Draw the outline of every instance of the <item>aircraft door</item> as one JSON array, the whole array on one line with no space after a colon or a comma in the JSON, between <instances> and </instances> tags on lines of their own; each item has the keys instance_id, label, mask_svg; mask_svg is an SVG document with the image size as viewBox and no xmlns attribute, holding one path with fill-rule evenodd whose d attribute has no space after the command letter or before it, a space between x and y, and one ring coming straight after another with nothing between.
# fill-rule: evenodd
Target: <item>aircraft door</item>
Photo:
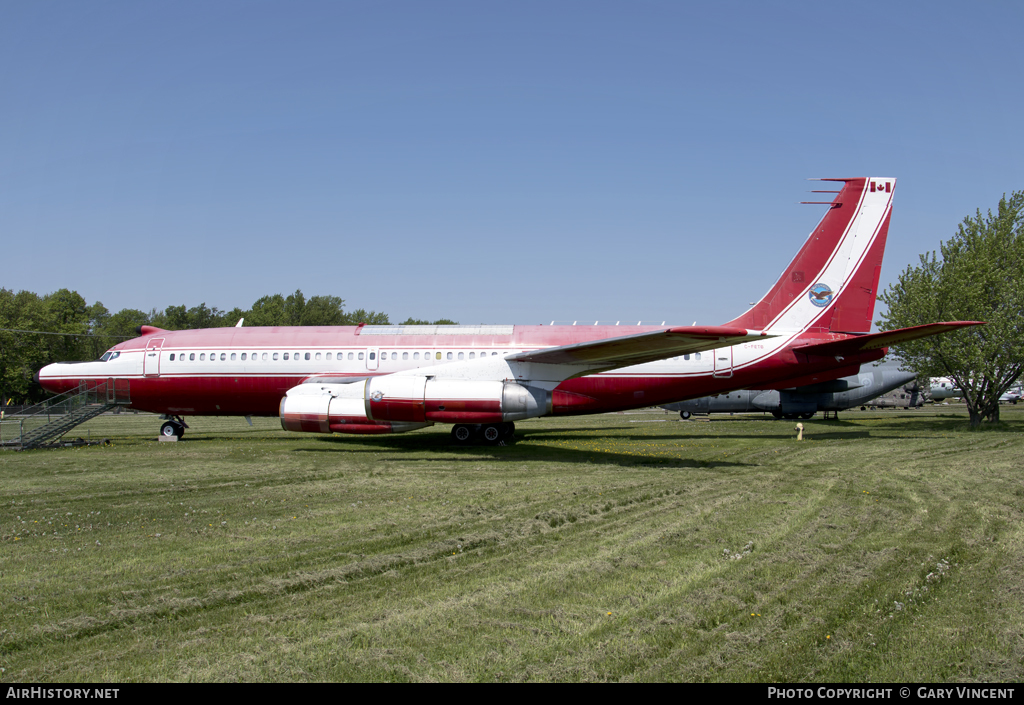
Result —
<instances>
[{"instance_id":1,"label":"aircraft door","mask_svg":"<svg viewBox=\"0 0 1024 705\"><path fill-rule=\"evenodd\" d=\"M379 360L378 359L378 348L367 348L366 353L366 365L368 370L374 370L378 369Z\"/></svg>"},{"instance_id":2,"label":"aircraft door","mask_svg":"<svg viewBox=\"0 0 1024 705\"><path fill-rule=\"evenodd\" d=\"M733 347L728 347L713 350L714 360L714 371L713 376L717 378L730 378L733 374Z\"/></svg>"},{"instance_id":3,"label":"aircraft door","mask_svg":"<svg viewBox=\"0 0 1024 705\"><path fill-rule=\"evenodd\" d=\"M143 363L143 374L147 377L155 377L160 375L160 367L162 347L165 339L160 338L149 341L144 354Z\"/></svg>"}]
</instances>

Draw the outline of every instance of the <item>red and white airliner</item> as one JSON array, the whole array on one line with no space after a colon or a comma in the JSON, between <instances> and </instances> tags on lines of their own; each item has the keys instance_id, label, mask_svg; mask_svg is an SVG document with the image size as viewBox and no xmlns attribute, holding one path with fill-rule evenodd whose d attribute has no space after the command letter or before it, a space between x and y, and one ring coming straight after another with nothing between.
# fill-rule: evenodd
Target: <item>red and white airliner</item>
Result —
<instances>
[{"instance_id":1,"label":"red and white airliner","mask_svg":"<svg viewBox=\"0 0 1024 705\"><path fill-rule=\"evenodd\" d=\"M129 379L132 407L167 415L161 433L181 436L186 415L280 416L284 429L307 432L367 434L400 433L441 423L453 424L452 437L460 443L477 438L496 444L511 436L515 421L539 416L590 414L664 404L734 390L794 387L856 374L862 364L882 358L891 344L978 324L974 322L947 322L869 334L890 218L895 179L887 178L827 179L842 183L823 218L770 291L748 311L723 325L674 327L479 325L227 328L174 331L142 326L139 338L119 343L95 362L50 364L39 372L39 383L52 392L68 391L84 380Z\"/></svg>"}]
</instances>

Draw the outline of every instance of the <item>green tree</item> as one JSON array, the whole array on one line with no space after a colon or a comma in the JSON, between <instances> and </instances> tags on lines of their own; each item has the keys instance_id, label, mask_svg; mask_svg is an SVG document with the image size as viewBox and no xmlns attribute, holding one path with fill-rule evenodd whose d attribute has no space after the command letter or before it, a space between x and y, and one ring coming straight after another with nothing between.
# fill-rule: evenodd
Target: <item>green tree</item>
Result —
<instances>
[{"instance_id":1,"label":"green tree","mask_svg":"<svg viewBox=\"0 0 1024 705\"><path fill-rule=\"evenodd\" d=\"M340 297L332 296L313 296L306 303L300 319L300 324L304 326L334 326L345 325L344 301Z\"/></svg>"},{"instance_id":2,"label":"green tree","mask_svg":"<svg viewBox=\"0 0 1024 705\"><path fill-rule=\"evenodd\" d=\"M72 361L90 359L94 354L95 342L89 335L94 321L103 317L105 310L101 304L89 307L77 292L62 289L42 297L30 291L14 292L0 288L0 328L9 330L0 331L0 396L21 402L35 400L44 397L43 389L33 381L33 375L38 369L52 362L65 360Z\"/></svg>"},{"instance_id":3,"label":"green tree","mask_svg":"<svg viewBox=\"0 0 1024 705\"><path fill-rule=\"evenodd\" d=\"M230 311L223 314L222 321L223 321L222 326L235 326L238 322L238 321L246 316L248 312L243 310L236 306Z\"/></svg>"},{"instance_id":4,"label":"green tree","mask_svg":"<svg viewBox=\"0 0 1024 705\"><path fill-rule=\"evenodd\" d=\"M183 330L188 328L189 321L187 308L183 305L179 306L169 306L161 312L154 311L150 317L152 325L167 330Z\"/></svg>"},{"instance_id":5,"label":"green tree","mask_svg":"<svg viewBox=\"0 0 1024 705\"><path fill-rule=\"evenodd\" d=\"M187 311L187 329L197 329L221 327L225 325L224 317L224 313L215 307L207 309L205 301L197 306L192 308Z\"/></svg>"},{"instance_id":6,"label":"green tree","mask_svg":"<svg viewBox=\"0 0 1024 705\"><path fill-rule=\"evenodd\" d=\"M139 326L150 324L150 316L142 311L134 309L123 309L110 317L102 331L103 336L107 336L108 343L107 348L126 339L136 337Z\"/></svg>"},{"instance_id":7,"label":"green tree","mask_svg":"<svg viewBox=\"0 0 1024 705\"><path fill-rule=\"evenodd\" d=\"M459 325L454 320L444 318L433 321L422 319L415 319L411 317L401 323L400 325Z\"/></svg>"},{"instance_id":8,"label":"green tree","mask_svg":"<svg viewBox=\"0 0 1024 705\"><path fill-rule=\"evenodd\" d=\"M382 312L368 311L361 308L352 312L346 316L346 325L357 325L360 323L365 323L369 325L390 325L388 314Z\"/></svg>"},{"instance_id":9,"label":"green tree","mask_svg":"<svg viewBox=\"0 0 1024 705\"><path fill-rule=\"evenodd\" d=\"M306 305L305 297L301 291L297 289L294 293L290 295L285 299L284 308L284 321L283 325L292 326L297 326L302 325L302 316Z\"/></svg>"},{"instance_id":10,"label":"green tree","mask_svg":"<svg viewBox=\"0 0 1024 705\"><path fill-rule=\"evenodd\" d=\"M270 296L264 296L257 300L245 317L245 326L261 326L265 327L285 325L285 299L280 293Z\"/></svg>"},{"instance_id":11,"label":"green tree","mask_svg":"<svg viewBox=\"0 0 1024 705\"><path fill-rule=\"evenodd\" d=\"M949 376L963 392L972 427L977 427L983 419L994 422L999 420L999 398L1024 371L1024 195L1023 191L1001 199L995 214L990 211L984 216L979 209L973 218L965 218L954 237L940 245L940 257L934 252L920 257L920 265L908 267L880 298L889 308L878 325L883 328L900 328L937 321L969 320L984 321L988 324L945 335L922 339L893 346L896 352L914 368L929 376Z\"/></svg>"}]
</instances>

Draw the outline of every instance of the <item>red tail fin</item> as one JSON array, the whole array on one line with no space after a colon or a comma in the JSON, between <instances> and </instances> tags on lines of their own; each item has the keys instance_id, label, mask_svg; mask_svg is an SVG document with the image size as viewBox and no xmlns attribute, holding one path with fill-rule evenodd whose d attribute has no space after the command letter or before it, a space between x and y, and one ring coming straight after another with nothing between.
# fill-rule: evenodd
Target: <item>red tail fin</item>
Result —
<instances>
[{"instance_id":1,"label":"red tail fin","mask_svg":"<svg viewBox=\"0 0 1024 705\"><path fill-rule=\"evenodd\" d=\"M799 252L770 291L752 308L726 325L758 330L773 329L827 332L866 332L870 330L891 210L891 200L896 180L889 178L824 179L843 182L843 187L832 202L828 211Z\"/></svg>"}]
</instances>

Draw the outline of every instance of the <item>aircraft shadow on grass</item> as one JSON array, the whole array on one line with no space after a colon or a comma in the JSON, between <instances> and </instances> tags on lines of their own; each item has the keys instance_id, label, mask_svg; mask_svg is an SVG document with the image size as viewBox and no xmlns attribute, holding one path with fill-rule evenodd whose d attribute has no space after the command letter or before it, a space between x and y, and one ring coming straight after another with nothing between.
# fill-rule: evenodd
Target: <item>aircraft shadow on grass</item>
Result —
<instances>
[{"instance_id":1,"label":"aircraft shadow on grass","mask_svg":"<svg viewBox=\"0 0 1024 705\"><path fill-rule=\"evenodd\" d=\"M454 445L447 437L439 435L435 438L414 437L360 438L357 445L349 439L330 437L320 439L325 447L294 449L298 453L313 452L390 453L401 459L403 455L418 456L410 459L416 462L437 463L496 461L501 462L550 462L601 465L617 465L623 467L650 467L686 469L748 469L758 464L737 461L681 458L664 455L644 455L606 451L531 444L520 439L509 446L469 445ZM546 441L570 441L593 440L561 431L539 438L541 432L530 431L529 437L542 443ZM445 454L431 457L432 452Z\"/></svg>"}]
</instances>

